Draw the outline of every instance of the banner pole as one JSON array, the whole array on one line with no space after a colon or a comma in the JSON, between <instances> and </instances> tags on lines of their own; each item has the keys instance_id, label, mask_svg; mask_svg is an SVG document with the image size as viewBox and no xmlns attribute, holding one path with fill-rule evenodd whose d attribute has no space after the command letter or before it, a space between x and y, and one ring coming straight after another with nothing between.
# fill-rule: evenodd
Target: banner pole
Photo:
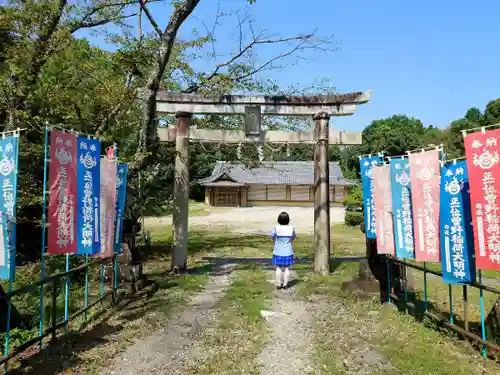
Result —
<instances>
[{"instance_id":1,"label":"banner pole","mask_svg":"<svg viewBox=\"0 0 500 375\"><path fill-rule=\"evenodd\" d=\"M450 284L448 284L449 294L449 302L450 306L449 309L450 315L449 320L451 324L454 324L453 309L453 300L452 289L452 285Z\"/></svg>"},{"instance_id":2,"label":"banner pole","mask_svg":"<svg viewBox=\"0 0 500 375\"><path fill-rule=\"evenodd\" d=\"M483 290L482 277L482 273L481 269L478 270L478 274L480 293L480 310L481 328L481 332L482 340L486 342L486 330L485 323L484 302ZM484 358L486 359L487 355L487 349L485 345L482 345L481 352Z\"/></svg>"},{"instance_id":3,"label":"banner pole","mask_svg":"<svg viewBox=\"0 0 500 375\"><path fill-rule=\"evenodd\" d=\"M424 271L424 308L425 312L428 312L428 299L427 280L427 263L425 260L423 265Z\"/></svg>"},{"instance_id":4,"label":"banner pole","mask_svg":"<svg viewBox=\"0 0 500 375\"><path fill-rule=\"evenodd\" d=\"M10 268L9 273L9 283L7 297L7 320L6 327L5 350L5 356L9 356L10 336L12 305L11 296L13 285L16 263L16 239L14 235L13 225L16 225L16 214L14 211L14 222L12 222L11 218L7 217L8 239L10 256L9 257ZM19 170L19 157L20 135L18 132L13 134L16 139L15 171L13 178L13 186L17 191L17 186ZM7 374L8 370L8 362L5 362L4 369L4 374Z\"/></svg>"},{"instance_id":5,"label":"banner pole","mask_svg":"<svg viewBox=\"0 0 500 375\"><path fill-rule=\"evenodd\" d=\"M64 307L65 331L67 334L69 327L69 275L66 275L65 280L65 298ZM65 271L69 273L70 267L70 261L69 263L70 257L69 259L70 255L68 252L65 256Z\"/></svg>"},{"instance_id":6,"label":"banner pole","mask_svg":"<svg viewBox=\"0 0 500 375\"><path fill-rule=\"evenodd\" d=\"M450 315L449 320L451 324L454 324L453 309L453 302L452 285L450 284L448 284L449 304L450 304L449 309L449 313ZM445 159L444 149L442 148L440 151L440 165L443 166L445 161L444 159Z\"/></svg>"},{"instance_id":7,"label":"banner pole","mask_svg":"<svg viewBox=\"0 0 500 375\"><path fill-rule=\"evenodd\" d=\"M86 325L88 321L87 318L87 311L89 300L89 284L88 265L88 254L85 254L85 289L84 300L85 313L84 315L85 323Z\"/></svg>"},{"instance_id":8,"label":"banner pole","mask_svg":"<svg viewBox=\"0 0 500 375\"><path fill-rule=\"evenodd\" d=\"M391 303L391 281L390 262L389 255L386 255L387 269L387 280L388 284L387 293L387 302L390 303ZM384 151L380 152L380 162L382 166L384 163Z\"/></svg>"},{"instance_id":9,"label":"banner pole","mask_svg":"<svg viewBox=\"0 0 500 375\"><path fill-rule=\"evenodd\" d=\"M44 178L43 185L42 208L42 225L41 254L41 261L40 266L41 272L40 301L39 324L39 333L40 341L39 345L41 351L43 348L43 329L45 308L44 303L44 293L45 265L45 257L46 235L46 224L47 218L46 214L47 204L47 177L49 157L48 158L49 138L49 129L46 125L45 132L44 157Z\"/></svg>"},{"instance_id":10,"label":"banner pole","mask_svg":"<svg viewBox=\"0 0 500 375\"><path fill-rule=\"evenodd\" d=\"M117 301L118 278L118 268L117 255L114 251L114 247L113 249L113 266L114 270L113 277L113 301L116 305ZM114 148L114 152L115 162L117 166L117 172L118 170L118 147L116 143L114 143L113 148ZM116 194L115 203L115 211L116 209L116 205L118 198L118 194ZM116 224L119 219L119 217L115 218L115 224ZM119 229L115 226L115 232L117 230Z\"/></svg>"},{"instance_id":11,"label":"banner pole","mask_svg":"<svg viewBox=\"0 0 500 375\"><path fill-rule=\"evenodd\" d=\"M100 263L100 297L103 297L104 293L104 264Z\"/></svg>"},{"instance_id":12,"label":"banner pole","mask_svg":"<svg viewBox=\"0 0 500 375\"><path fill-rule=\"evenodd\" d=\"M403 266L403 274L404 276L403 281L404 289L404 293L405 311L407 315L408 313L408 298L407 279L407 270L406 261Z\"/></svg>"},{"instance_id":13,"label":"banner pole","mask_svg":"<svg viewBox=\"0 0 500 375\"><path fill-rule=\"evenodd\" d=\"M388 287L387 294L388 292L388 297L387 299L388 303L391 303L391 281L390 262L390 258L388 254L386 257L387 267L387 271Z\"/></svg>"}]
</instances>

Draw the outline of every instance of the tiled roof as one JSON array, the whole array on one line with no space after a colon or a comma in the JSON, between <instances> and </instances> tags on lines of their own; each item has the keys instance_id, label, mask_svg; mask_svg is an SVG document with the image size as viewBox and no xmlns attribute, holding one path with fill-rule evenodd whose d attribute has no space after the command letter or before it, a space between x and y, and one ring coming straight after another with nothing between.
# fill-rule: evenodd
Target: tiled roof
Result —
<instances>
[{"instance_id":1,"label":"tiled roof","mask_svg":"<svg viewBox=\"0 0 500 375\"><path fill-rule=\"evenodd\" d=\"M314 185L314 167L313 162L301 161L287 162L289 161L267 162L263 162L261 167L248 169L242 164L232 164L218 160L210 177L197 181L202 185L222 179L230 179L237 183L246 184L262 184L271 185L275 184L286 185ZM337 162L329 162L330 176L330 185L337 185L350 186L355 184L355 182L344 178L340 167Z\"/></svg>"}]
</instances>

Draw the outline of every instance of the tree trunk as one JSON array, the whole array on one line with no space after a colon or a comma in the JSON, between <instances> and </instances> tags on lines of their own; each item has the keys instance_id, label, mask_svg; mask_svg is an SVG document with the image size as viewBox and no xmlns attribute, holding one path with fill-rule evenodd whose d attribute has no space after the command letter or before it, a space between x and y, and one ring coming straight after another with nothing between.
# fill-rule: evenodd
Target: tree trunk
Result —
<instances>
[{"instance_id":1,"label":"tree trunk","mask_svg":"<svg viewBox=\"0 0 500 375\"><path fill-rule=\"evenodd\" d=\"M6 327L8 308L6 294L2 286L0 284L0 332L6 332ZM23 317L15 307L16 306L12 305L11 310L11 314L10 329L18 328L22 329L28 327L27 323Z\"/></svg>"},{"instance_id":2,"label":"tree trunk","mask_svg":"<svg viewBox=\"0 0 500 375\"><path fill-rule=\"evenodd\" d=\"M485 322L487 329L487 336L489 340L496 343L496 344L500 344L500 297L497 298L487 317Z\"/></svg>"},{"instance_id":3,"label":"tree trunk","mask_svg":"<svg viewBox=\"0 0 500 375\"><path fill-rule=\"evenodd\" d=\"M370 239L366 238L366 259L360 261L358 275L351 281L343 285L343 288L352 290L363 295L370 295L374 293L380 293L381 302L387 301L389 292L398 295L402 294L403 276L403 267L389 260L389 268L387 265L388 257L377 253L377 246L376 239ZM411 275L407 273L407 284L408 290L413 290L413 283ZM365 233L364 222L360 226L360 230ZM388 271L390 271L390 283L391 291L389 291L389 276Z\"/></svg>"}]
</instances>

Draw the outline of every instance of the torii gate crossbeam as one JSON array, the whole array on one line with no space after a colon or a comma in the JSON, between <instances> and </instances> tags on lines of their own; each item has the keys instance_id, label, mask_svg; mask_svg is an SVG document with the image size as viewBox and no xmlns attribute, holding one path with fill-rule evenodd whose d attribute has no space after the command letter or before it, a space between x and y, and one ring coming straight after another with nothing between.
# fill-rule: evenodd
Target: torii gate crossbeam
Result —
<instances>
[{"instance_id":1,"label":"torii gate crossbeam","mask_svg":"<svg viewBox=\"0 0 500 375\"><path fill-rule=\"evenodd\" d=\"M314 162L314 236L315 272L324 275L329 274L330 246L329 183L328 152L328 144L361 144L361 132L340 132L329 128L329 117L334 116L346 116L354 114L358 105L367 103L371 97L371 91L364 91L345 94L308 96L248 96L234 95L212 96L166 92L157 93L157 114L176 114L176 125L158 129L160 140L164 142L176 142L176 154L174 179L173 244L172 263L175 271L180 272L187 271L189 175L189 139L210 142L238 143L247 142L290 143L315 143ZM295 132L261 131L260 120L261 115L284 116L312 116L316 123L314 131ZM192 115L200 114L233 115L245 115L245 131L190 129Z\"/></svg>"}]
</instances>

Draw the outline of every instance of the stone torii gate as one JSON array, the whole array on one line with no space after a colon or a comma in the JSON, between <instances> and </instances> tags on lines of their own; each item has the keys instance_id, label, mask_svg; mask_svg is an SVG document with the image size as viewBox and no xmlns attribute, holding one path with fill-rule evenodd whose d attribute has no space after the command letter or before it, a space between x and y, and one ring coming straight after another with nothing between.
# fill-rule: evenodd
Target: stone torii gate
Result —
<instances>
[{"instance_id":1,"label":"stone torii gate","mask_svg":"<svg viewBox=\"0 0 500 375\"><path fill-rule=\"evenodd\" d=\"M176 125L157 129L161 142L176 142L176 151L173 199L173 243L172 264L176 272L187 271L189 174L189 139L197 140L201 142L242 143L302 143L315 144L314 161L314 228L315 272L324 275L329 274L330 245L329 182L328 144L346 145L361 144L361 132L345 132L329 129L329 120L331 116L346 116L354 114L358 105L367 103L371 96L371 91L334 95L300 96L242 96L234 95L212 96L166 92L157 93L157 114L176 114ZM312 116L315 121L315 129L310 131L289 132L277 131L261 131L261 115L284 116ZM245 131L200 129L190 128L192 115L211 115L245 115Z\"/></svg>"}]
</instances>

